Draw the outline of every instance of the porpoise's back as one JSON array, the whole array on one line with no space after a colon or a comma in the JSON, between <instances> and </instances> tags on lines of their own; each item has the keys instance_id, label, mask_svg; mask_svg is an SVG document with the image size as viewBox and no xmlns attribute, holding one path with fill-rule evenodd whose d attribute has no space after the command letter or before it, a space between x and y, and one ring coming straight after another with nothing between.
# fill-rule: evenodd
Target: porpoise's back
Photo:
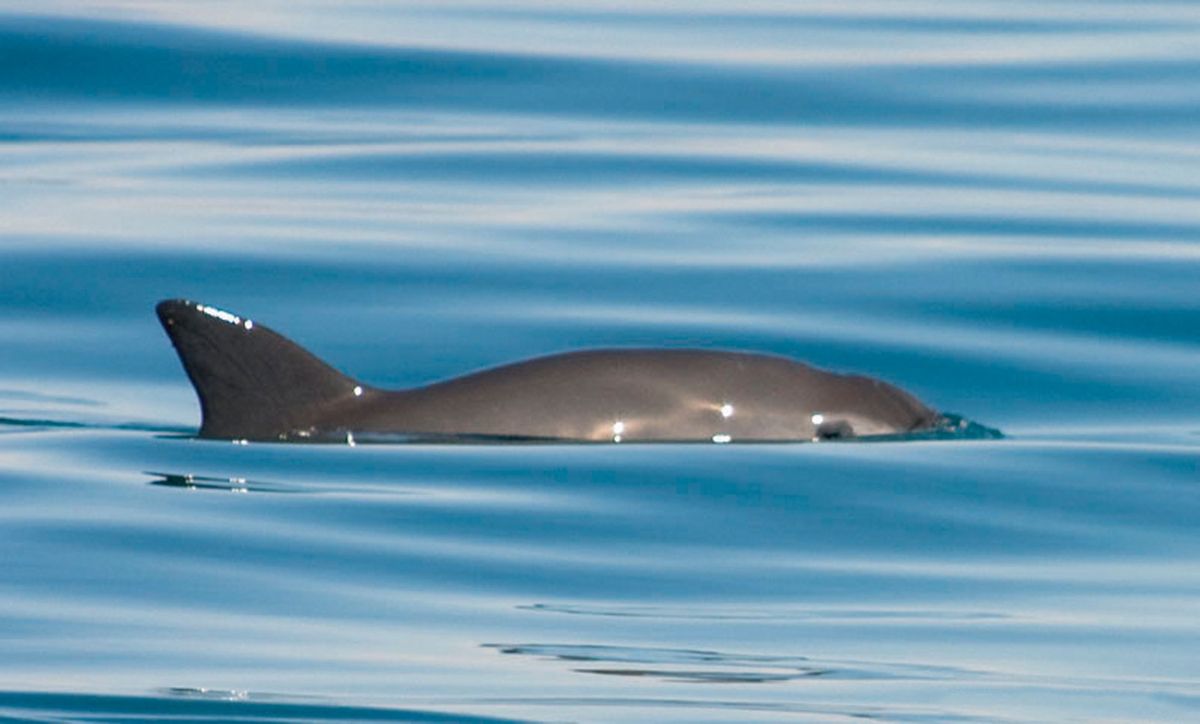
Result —
<instances>
[{"instance_id":1,"label":"porpoise's back","mask_svg":"<svg viewBox=\"0 0 1200 724\"><path fill-rule=\"evenodd\" d=\"M291 341L260 324L214 307L183 300L170 300L158 304L157 312L199 396L202 412L201 437L277 440L323 439L343 430L405 435L482 436L613 442L795 440L889 435L920 430L937 424L938 414L901 389L875 378L831 373L784 357L740 352L682 349L607 349L570 352L497 367L415 389L390 391L373 388L346 376Z\"/></svg>"},{"instance_id":2,"label":"porpoise's back","mask_svg":"<svg viewBox=\"0 0 1200 724\"><path fill-rule=\"evenodd\" d=\"M804 440L819 437L869 436L907 432L932 425L938 414L895 386L869 377L834 374L784 357L740 352L687 349L599 349L564 353L489 369L402 393L379 418L365 422L383 429L400 424L422 432L444 434L459 432L600 441L735 440Z\"/></svg>"}]
</instances>

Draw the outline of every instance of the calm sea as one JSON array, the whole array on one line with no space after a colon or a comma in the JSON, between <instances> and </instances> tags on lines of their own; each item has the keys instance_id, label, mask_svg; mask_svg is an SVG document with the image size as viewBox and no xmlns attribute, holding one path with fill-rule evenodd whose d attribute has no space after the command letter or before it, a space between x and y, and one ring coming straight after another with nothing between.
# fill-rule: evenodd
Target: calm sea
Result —
<instances>
[{"instance_id":1,"label":"calm sea","mask_svg":"<svg viewBox=\"0 0 1200 724\"><path fill-rule=\"evenodd\" d=\"M1 0L0 13L0 718L47 720L310 721L513 719L543 721L1180 721L1200 719L1200 11L1194 2L992 2L440 1L436 2ZM937 407L1004 430L1005 440L791 445L239 445L194 439L199 406L152 309L162 297L189 297L262 320L354 376L380 386L405 387L535 355L592 346L708 347L778 353L895 382Z\"/></svg>"}]
</instances>

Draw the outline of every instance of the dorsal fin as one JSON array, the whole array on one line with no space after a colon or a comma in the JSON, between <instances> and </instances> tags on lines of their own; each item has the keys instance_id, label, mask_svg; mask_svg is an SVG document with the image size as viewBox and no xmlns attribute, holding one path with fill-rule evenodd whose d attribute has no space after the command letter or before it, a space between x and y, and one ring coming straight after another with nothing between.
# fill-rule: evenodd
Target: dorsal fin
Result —
<instances>
[{"instance_id":1,"label":"dorsal fin","mask_svg":"<svg viewBox=\"0 0 1200 724\"><path fill-rule=\"evenodd\" d=\"M330 408L363 394L363 387L283 336L248 319L209 306L185 300L168 300L158 303L156 313L167 332L198 395L202 410L200 437L267 440L283 438L315 426Z\"/></svg>"}]
</instances>

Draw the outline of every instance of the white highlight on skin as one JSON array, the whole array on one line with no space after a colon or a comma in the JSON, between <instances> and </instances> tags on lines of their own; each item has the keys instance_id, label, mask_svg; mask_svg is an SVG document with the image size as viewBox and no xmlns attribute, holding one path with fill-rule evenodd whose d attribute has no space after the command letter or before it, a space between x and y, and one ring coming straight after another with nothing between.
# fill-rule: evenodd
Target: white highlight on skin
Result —
<instances>
[{"instance_id":1,"label":"white highlight on skin","mask_svg":"<svg viewBox=\"0 0 1200 724\"><path fill-rule=\"evenodd\" d=\"M227 323L241 325L243 321L240 317L229 312L213 307L201 304L196 304L196 309L201 312L207 315ZM248 322L245 328L249 329L253 324Z\"/></svg>"},{"instance_id":2,"label":"white highlight on skin","mask_svg":"<svg viewBox=\"0 0 1200 724\"><path fill-rule=\"evenodd\" d=\"M719 408L720 413L722 417L727 418L731 417L734 413L734 408L732 404L726 403Z\"/></svg>"},{"instance_id":3,"label":"white highlight on skin","mask_svg":"<svg viewBox=\"0 0 1200 724\"><path fill-rule=\"evenodd\" d=\"M732 438L729 434L717 434L712 436L712 443L723 444L731 442Z\"/></svg>"}]
</instances>

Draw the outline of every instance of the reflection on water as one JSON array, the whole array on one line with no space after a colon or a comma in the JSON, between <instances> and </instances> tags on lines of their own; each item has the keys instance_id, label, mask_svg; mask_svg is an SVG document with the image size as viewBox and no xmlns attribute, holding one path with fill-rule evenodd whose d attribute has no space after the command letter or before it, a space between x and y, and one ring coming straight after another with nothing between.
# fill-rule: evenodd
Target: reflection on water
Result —
<instances>
[{"instance_id":1,"label":"reflection on water","mask_svg":"<svg viewBox=\"0 0 1200 724\"><path fill-rule=\"evenodd\" d=\"M784 657L726 654L713 651L662 649L636 649L620 647L588 645L549 645L537 644L517 645L485 644L486 648L494 648L502 654L547 657L582 666L572 669L577 672L615 676L648 677L675 682L716 683L768 683L789 681L806 677L830 675L833 671L824 669L801 657L790 659ZM595 664L639 664L643 666L592 666ZM668 668L687 666L695 668Z\"/></svg>"},{"instance_id":2,"label":"reflection on water","mask_svg":"<svg viewBox=\"0 0 1200 724\"><path fill-rule=\"evenodd\" d=\"M781 609L736 607L714 610L710 607L702 610L633 604L613 604L603 605L539 603L518 606L519 609L572 615L629 618L730 620L760 620L771 619L779 621L802 619L814 619L830 621L867 620L885 623L910 619L934 619L944 621L955 619L972 620L1011 618L1008 614L980 611L944 610L850 609Z\"/></svg>"},{"instance_id":3,"label":"reflection on water","mask_svg":"<svg viewBox=\"0 0 1200 724\"><path fill-rule=\"evenodd\" d=\"M189 490L218 490L239 493L292 493L303 492L303 488L298 488L275 484L252 481L237 477L222 478L189 474L177 474L146 472L155 478L149 484L168 487L181 488Z\"/></svg>"},{"instance_id":4,"label":"reflection on water","mask_svg":"<svg viewBox=\"0 0 1200 724\"><path fill-rule=\"evenodd\" d=\"M0 538L0 716L23 719L376 720L936 721L1195 720L1200 714L1196 483L1200 398L1199 13L1189 2L768 3L412 2L177 3L56 0L0 6ZM330 445L233 444L195 439L198 405L151 313L156 300L184 297L255 311L355 377L399 389L538 355L588 347L667 347L760 351L889 380L932 404L1004 430L961 425L896 444L628 445L632 429L603 428L622 445L568 445L524 439L376 439L353 430ZM743 402L706 398L714 418L738 420Z\"/></svg>"}]
</instances>

